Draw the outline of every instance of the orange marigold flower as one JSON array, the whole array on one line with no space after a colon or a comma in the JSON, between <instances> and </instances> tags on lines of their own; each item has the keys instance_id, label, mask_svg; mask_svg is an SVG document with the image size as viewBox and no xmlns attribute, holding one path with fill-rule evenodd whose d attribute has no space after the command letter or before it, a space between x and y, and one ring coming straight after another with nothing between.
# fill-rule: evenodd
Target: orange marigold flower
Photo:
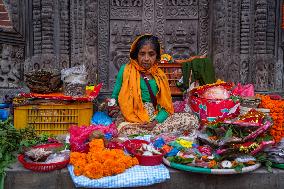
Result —
<instances>
[{"instance_id":1,"label":"orange marigold flower","mask_svg":"<svg viewBox=\"0 0 284 189\"><path fill-rule=\"evenodd\" d=\"M89 178L95 179L102 178L103 176L103 167L101 163L95 162L91 162L93 163L88 163L85 167L84 171L84 175Z\"/></svg>"}]
</instances>

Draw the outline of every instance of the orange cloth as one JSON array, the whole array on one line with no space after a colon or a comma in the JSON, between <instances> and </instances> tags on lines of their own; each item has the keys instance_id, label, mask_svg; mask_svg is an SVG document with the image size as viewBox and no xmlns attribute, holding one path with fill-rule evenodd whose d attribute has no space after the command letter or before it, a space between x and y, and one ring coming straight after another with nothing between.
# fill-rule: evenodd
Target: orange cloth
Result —
<instances>
[{"instance_id":1,"label":"orange cloth","mask_svg":"<svg viewBox=\"0 0 284 189\"><path fill-rule=\"evenodd\" d=\"M144 109L141 95L140 80L140 72L144 72L152 75L157 83L159 90L156 96L158 104L163 108L170 114L173 114L174 110L171 97L171 94L167 77L162 70L158 68L158 64L153 65L150 69L146 71L140 66L138 64L136 60L131 59L129 63L125 67L123 75L123 81L121 89L118 98L119 105L122 113L126 120L126 121L131 122L140 123L149 122L150 118L146 110Z\"/></svg>"}]
</instances>

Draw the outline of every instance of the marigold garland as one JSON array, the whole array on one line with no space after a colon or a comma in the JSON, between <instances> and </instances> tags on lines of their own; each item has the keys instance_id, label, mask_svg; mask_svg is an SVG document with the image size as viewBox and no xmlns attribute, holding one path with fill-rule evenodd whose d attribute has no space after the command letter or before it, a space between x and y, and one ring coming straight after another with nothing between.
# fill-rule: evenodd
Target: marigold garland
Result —
<instances>
[{"instance_id":1,"label":"marigold garland","mask_svg":"<svg viewBox=\"0 0 284 189\"><path fill-rule=\"evenodd\" d=\"M256 96L261 98L261 102L260 107L270 109L270 115L273 120L273 125L271 129L270 128L270 133L273 137L277 144L284 136L284 100L274 100L269 97L271 96L265 95L261 95L259 94Z\"/></svg>"},{"instance_id":2,"label":"marigold garland","mask_svg":"<svg viewBox=\"0 0 284 189\"><path fill-rule=\"evenodd\" d=\"M135 165L139 164L137 158L125 155L123 150L117 149L107 149L104 147L104 143L102 139L93 139L89 144L89 151L87 154L78 152L71 152L70 157L70 162L74 167L74 174L77 176L83 175L89 178L94 179L103 178L101 177L115 175L123 172L127 169Z\"/></svg>"}]
</instances>

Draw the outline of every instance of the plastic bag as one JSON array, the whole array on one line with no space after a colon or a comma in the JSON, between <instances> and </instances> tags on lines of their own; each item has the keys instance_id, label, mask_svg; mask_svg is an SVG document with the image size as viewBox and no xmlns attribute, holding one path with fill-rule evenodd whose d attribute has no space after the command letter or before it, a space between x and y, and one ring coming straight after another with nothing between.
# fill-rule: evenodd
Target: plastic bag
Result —
<instances>
[{"instance_id":1,"label":"plastic bag","mask_svg":"<svg viewBox=\"0 0 284 189\"><path fill-rule=\"evenodd\" d=\"M65 95L72 96L84 96L86 91L87 79L87 73L86 69L84 65L79 65L81 66L71 67L73 68L68 68L61 70L61 79L63 82L63 90Z\"/></svg>"},{"instance_id":2,"label":"plastic bag","mask_svg":"<svg viewBox=\"0 0 284 189\"><path fill-rule=\"evenodd\" d=\"M104 112L95 112L95 113L92 118L91 121L92 124L97 125L103 125L107 126L111 124L112 123L112 119Z\"/></svg>"},{"instance_id":3,"label":"plastic bag","mask_svg":"<svg viewBox=\"0 0 284 189\"><path fill-rule=\"evenodd\" d=\"M105 134L105 138L108 138L108 135L112 134L110 135L113 137L117 137L118 135L117 127L116 127L115 123L111 123L111 124L107 126L101 125L93 125L89 127L94 127L94 130L98 130Z\"/></svg>"},{"instance_id":4,"label":"plastic bag","mask_svg":"<svg viewBox=\"0 0 284 189\"><path fill-rule=\"evenodd\" d=\"M253 84L241 85L239 82L238 85L233 89L232 94L243 97L251 97L255 96L254 91L254 86Z\"/></svg>"},{"instance_id":5,"label":"plastic bag","mask_svg":"<svg viewBox=\"0 0 284 189\"><path fill-rule=\"evenodd\" d=\"M79 66L68 68L61 70L61 79L63 82L74 83L79 83L86 84L87 82L87 73L86 69L84 65L81 65Z\"/></svg>"},{"instance_id":6,"label":"plastic bag","mask_svg":"<svg viewBox=\"0 0 284 189\"><path fill-rule=\"evenodd\" d=\"M76 126L72 126L69 128L70 138L70 143L71 151L80 152L86 152L88 151L88 147L89 137L91 133L95 130L95 127L89 126L80 126L82 127Z\"/></svg>"},{"instance_id":7,"label":"plastic bag","mask_svg":"<svg viewBox=\"0 0 284 189\"><path fill-rule=\"evenodd\" d=\"M222 99L224 100L229 98L230 96L230 94L228 90L227 90L222 86L216 86L212 87L208 89L203 93L205 94L202 94L202 97L208 99Z\"/></svg>"},{"instance_id":8,"label":"plastic bag","mask_svg":"<svg viewBox=\"0 0 284 189\"><path fill-rule=\"evenodd\" d=\"M116 126L114 123L113 123L108 126L99 125L81 126L82 127L76 126L72 126L69 128L70 138L70 143L71 151L82 152L88 152L89 148L88 144L90 135L95 131L100 131L106 135L107 135L106 138L110 135L113 137L117 137L118 133Z\"/></svg>"}]
</instances>

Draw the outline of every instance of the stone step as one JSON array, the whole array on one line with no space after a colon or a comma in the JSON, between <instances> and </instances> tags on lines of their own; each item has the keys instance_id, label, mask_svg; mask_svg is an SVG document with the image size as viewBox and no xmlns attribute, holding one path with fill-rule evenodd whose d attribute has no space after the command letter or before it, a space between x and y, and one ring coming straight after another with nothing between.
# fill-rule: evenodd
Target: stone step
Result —
<instances>
[{"instance_id":1,"label":"stone step","mask_svg":"<svg viewBox=\"0 0 284 189\"><path fill-rule=\"evenodd\" d=\"M240 189L284 189L284 170L277 169L273 169L272 173L267 172L267 170L262 167L255 171L250 173L239 174L231 175L214 175L194 173L186 172L173 169L169 169L171 178L165 182L146 187L141 187L139 188L160 189L222 189ZM5 189L76 189L75 185L74 185L67 169L66 168L61 170L45 173L39 173L30 171L23 168L21 164L17 162L18 163L13 164L10 169L7 169L5 180Z\"/></svg>"}]
</instances>

